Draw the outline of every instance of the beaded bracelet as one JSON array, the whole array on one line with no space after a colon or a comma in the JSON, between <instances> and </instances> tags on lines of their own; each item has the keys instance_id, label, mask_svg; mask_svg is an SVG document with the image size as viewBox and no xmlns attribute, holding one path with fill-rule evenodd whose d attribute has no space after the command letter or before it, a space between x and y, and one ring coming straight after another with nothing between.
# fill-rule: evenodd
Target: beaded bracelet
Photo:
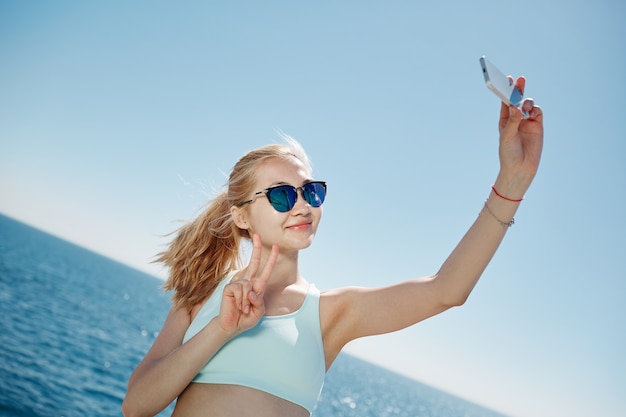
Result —
<instances>
[{"instance_id":1,"label":"beaded bracelet","mask_svg":"<svg viewBox=\"0 0 626 417\"><path fill-rule=\"evenodd\" d=\"M505 222L499 219L491 210L488 206L486 201L485 200L484 207L488 213L503 226L506 228L510 228L515 223L515 219L513 217L509 222Z\"/></svg>"},{"instance_id":2,"label":"beaded bracelet","mask_svg":"<svg viewBox=\"0 0 626 417\"><path fill-rule=\"evenodd\" d=\"M513 202L519 203L519 202L523 201L523 198L519 199L512 199L502 195L496 190L495 185L491 185L493 186L491 187L496 196L508 201Z\"/></svg>"}]
</instances>

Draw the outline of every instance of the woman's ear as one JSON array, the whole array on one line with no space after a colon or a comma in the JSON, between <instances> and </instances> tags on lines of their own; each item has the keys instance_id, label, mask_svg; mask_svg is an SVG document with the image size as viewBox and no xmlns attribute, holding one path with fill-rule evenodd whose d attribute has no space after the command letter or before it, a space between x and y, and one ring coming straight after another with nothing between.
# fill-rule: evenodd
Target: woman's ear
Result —
<instances>
[{"instance_id":1,"label":"woman's ear","mask_svg":"<svg viewBox=\"0 0 626 417\"><path fill-rule=\"evenodd\" d=\"M230 210L231 216L235 224L238 228L246 230L249 229L247 218L247 214L245 210L241 208L236 206L232 206Z\"/></svg>"}]
</instances>

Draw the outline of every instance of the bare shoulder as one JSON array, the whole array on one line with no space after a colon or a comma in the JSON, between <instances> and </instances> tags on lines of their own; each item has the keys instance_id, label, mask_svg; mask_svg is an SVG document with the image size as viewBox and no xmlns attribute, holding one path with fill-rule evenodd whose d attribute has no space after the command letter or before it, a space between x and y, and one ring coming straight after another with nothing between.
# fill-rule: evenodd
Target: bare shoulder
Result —
<instances>
[{"instance_id":1,"label":"bare shoulder","mask_svg":"<svg viewBox=\"0 0 626 417\"><path fill-rule=\"evenodd\" d=\"M362 319L363 307L368 305L368 300L372 301L377 298L377 293L382 291L380 288L371 288L355 286L346 286L326 291L321 294L320 305L320 316L323 328L326 325L328 329L339 327L342 334L349 334L349 329L354 329L354 325Z\"/></svg>"},{"instance_id":2,"label":"bare shoulder","mask_svg":"<svg viewBox=\"0 0 626 417\"><path fill-rule=\"evenodd\" d=\"M362 287L342 287L322 292L320 296L320 312L322 320L326 317L330 319L339 316L343 316L346 311L348 311L353 304L358 299L359 295L372 290Z\"/></svg>"},{"instance_id":3,"label":"bare shoulder","mask_svg":"<svg viewBox=\"0 0 626 417\"><path fill-rule=\"evenodd\" d=\"M321 302L323 306L327 305L332 308L333 307L337 307L346 303L348 303L360 294L372 291L372 289L364 287L352 286L348 286L344 287L341 287L321 292Z\"/></svg>"},{"instance_id":4,"label":"bare shoulder","mask_svg":"<svg viewBox=\"0 0 626 417\"><path fill-rule=\"evenodd\" d=\"M353 333L358 314L355 314L355 308L360 294L369 290L361 287L344 287L326 291L321 293L320 300L320 319L324 344L325 355L328 369L345 345L355 337Z\"/></svg>"}]
</instances>

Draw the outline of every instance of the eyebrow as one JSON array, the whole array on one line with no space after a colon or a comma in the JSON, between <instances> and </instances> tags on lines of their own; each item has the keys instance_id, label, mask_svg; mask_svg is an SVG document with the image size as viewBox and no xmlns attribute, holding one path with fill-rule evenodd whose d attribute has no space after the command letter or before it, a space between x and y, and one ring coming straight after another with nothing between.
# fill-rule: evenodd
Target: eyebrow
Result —
<instances>
[{"instance_id":1,"label":"eyebrow","mask_svg":"<svg viewBox=\"0 0 626 417\"><path fill-rule=\"evenodd\" d=\"M283 181L277 181L273 183L269 185L270 186L265 188L271 188L277 186L283 185L287 185L292 186L290 183ZM304 180L303 181L300 186L310 182L315 181L315 180L309 178Z\"/></svg>"}]
</instances>

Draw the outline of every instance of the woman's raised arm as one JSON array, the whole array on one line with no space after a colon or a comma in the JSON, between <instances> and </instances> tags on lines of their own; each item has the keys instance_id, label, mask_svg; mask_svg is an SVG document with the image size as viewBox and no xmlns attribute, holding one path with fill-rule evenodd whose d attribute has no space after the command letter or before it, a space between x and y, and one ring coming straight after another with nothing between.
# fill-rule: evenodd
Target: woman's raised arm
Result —
<instances>
[{"instance_id":1,"label":"woman's raised arm","mask_svg":"<svg viewBox=\"0 0 626 417\"><path fill-rule=\"evenodd\" d=\"M328 293L329 305L342 314L341 331L331 333L339 340L332 339L335 346L340 346L358 337L385 333L401 329L437 314L447 309L464 303L498 248L507 230L513 223L513 217L525 193L537 172L543 144L543 114L541 108L535 106L532 100L527 100L523 106L531 115L524 120L519 109L502 105L499 122L500 139L499 148L500 170L491 192L477 219L445 261L438 272L432 276L415 279L378 289L346 288ZM517 86L524 91L525 79L521 76L517 81Z\"/></svg>"}]
</instances>

